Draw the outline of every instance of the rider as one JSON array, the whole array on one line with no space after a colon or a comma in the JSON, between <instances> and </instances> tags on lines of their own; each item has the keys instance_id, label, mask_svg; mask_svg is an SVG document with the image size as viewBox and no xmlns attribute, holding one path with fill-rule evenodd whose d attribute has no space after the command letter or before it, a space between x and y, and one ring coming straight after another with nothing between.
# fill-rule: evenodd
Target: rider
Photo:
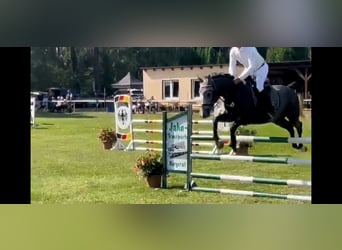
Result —
<instances>
[{"instance_id":1,"label":"rider","mask_svg":"<svg viewBox=\"0 0 342 250\"><path fill-rule=\"evenodd\" d=\"M235 85L241 82L249 76L256 80L256 86L259 92L259 99L263 103L272 119L273 112L273 108L270 99L269 92L269 88L264 89L264 84L266 80L269 69L268 65L265 61L263 57L260 55L255 47L232 47L230 51L229 73L235 77L234 81ZM238 75L237 68L237 60L245 68L240 75Z\"/></svg>"}]
</instances>

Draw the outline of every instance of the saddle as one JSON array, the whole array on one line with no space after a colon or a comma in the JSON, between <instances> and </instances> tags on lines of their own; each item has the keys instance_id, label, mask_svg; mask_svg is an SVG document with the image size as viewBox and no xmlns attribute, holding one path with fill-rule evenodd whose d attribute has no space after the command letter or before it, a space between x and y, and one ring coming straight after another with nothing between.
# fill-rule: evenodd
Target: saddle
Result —
<instances>
[{"instance_id":1,"label":"saddle","mask_svg":"<svg viewBox=\"0 0 342 250\"><path fill-rule=\"evenodd\" d=\"M252 77L248 76L245 80L247 86L248 86L252 89L252 93L254 104L258 107L272 114L274 113L274 110L278 109L279 105L279 98L276 90L269 84L265 84L264 90L260 93L258 89L257 90L256 83Z\"/></svg>"}]
</instances>

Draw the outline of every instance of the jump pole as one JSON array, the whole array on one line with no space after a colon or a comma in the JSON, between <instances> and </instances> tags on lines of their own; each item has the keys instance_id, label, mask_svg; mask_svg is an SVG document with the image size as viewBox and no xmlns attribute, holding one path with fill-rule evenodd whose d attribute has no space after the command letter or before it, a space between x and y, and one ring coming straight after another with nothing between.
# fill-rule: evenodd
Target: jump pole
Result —
<instances>
[{"instance_id":1,"label":"jump pole","mask_svg":"<svg viewBox=\"0 0 342 250\"><path fill-rule=\"evenodd\" d=\"M200 173L191 173L191 177L195 178L210 179L214 180L231 181L235 181L249 183L267 184L280 185L296 186L307 187L311 187L311 181L307 181L290 179L286 180L282 179L264 178L255 177L251 176L226 175L224 174L218 175L214 174Z\"/></svg>"},{"instance_id":2,"label":"jump pole","mask_svg":"<svg viewBox=\"0 0 342 250\"><path fill-rule=\"evenodd\" d=\"M237 141L242 142L253 143L251 142L268 143L296 143L311 144L311 138L306 138L288 137L272 137L252 136L238 136L240 135L236 136ZM196 135L192 135L192 140L205 141L210 141L214 140L213 137L204 136ZM230 136L223 136L222 135L221 140L230 140Z\"/></svg>"},{"instance_id":3,"label":"jump pole","mask_svg":"<svg viewBox=\"0 0 342 250\"><path fill-rule=\"evenodd\" d=\"M196 191L210 192L214 193L229 194L236 195L249 196L256 197L271 198L275 198L293 200L307 201L311 201L311 196L294 195L288 194L275 194L259 192L251 191L238 190L228 189L207 188L201 187L192 187L191 190Z\"/></svg>"},{"instance_id":4,"label":"jump pole","mask_svg":"<svg viewBox=\"0 0 342 250\"><path fill-rule=\"evenodd\" d=\"M242 161L249 162L270 163L288 164L303 165L311 165L311 160L303 159L298 159L283 157L276 158L270 157L249 156L235 155L217 155L197 154L191 154L191 158L194 159L210 160L229 161Z\"/></svg>"}]
</instances>

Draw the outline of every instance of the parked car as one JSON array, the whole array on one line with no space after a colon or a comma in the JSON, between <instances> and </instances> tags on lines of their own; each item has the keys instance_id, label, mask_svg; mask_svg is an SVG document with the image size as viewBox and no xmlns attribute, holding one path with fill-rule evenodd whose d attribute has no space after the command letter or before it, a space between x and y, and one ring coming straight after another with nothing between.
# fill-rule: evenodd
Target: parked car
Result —
<instances>
[{"instance_id":1,"label":"parked car","mask_svg":"<svg viewBox=\"0 0 342 250\"><path fill-rule=\"evenodd\" d=\"M133 100L140 100L145 99L143 92L143 90L141 89L130 89L129 92L132 99Z\"/></svg>"}]
</instances>

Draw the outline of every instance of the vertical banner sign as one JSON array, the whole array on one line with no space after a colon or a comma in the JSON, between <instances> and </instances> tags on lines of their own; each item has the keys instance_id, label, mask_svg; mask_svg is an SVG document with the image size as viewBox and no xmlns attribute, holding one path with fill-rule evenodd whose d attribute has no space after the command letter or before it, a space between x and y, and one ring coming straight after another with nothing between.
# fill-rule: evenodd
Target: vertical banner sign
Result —
<instances>
[{"instance_id":1,"label":"vertical banner sign","mask_svg":"<svg viewBox=\"0 0 342 250\"><path fill-rule=\"evenodd\" d=\"M115 146L114 147L115 149L122 150L126 149L126 145L122 142L128 142L132 141L132 131L133 133L132 122L131 100L130 96L126 95L118 95L114 97L115 126L117 138L117 142Z\"/></svg>"},{"instance_id":2,"label":"vertical banner sign","mask_svg":"<svg viewBox=\"0 0 342 250\"><path fill-rule=\"evenodd\" d=\"M165 135L166 135L166 158L167 170L170 172L187 172L187 165L188 161L187 160L188 146L187 142L188 138L188 127L187 112L183 112L167 120Z\"/></svg>"},{"instance_id":3,"label":"vertical banner sign","mask_svg":"<svg viewBox=\"0 0 342 250\"><path fill-rule=\"evenodd\" d=\"M35 99L36 99L35 97L31 97L31 106L30 104L31 110L31 125L34 126L35 124Z\"/></svg>"}]
</instances>

